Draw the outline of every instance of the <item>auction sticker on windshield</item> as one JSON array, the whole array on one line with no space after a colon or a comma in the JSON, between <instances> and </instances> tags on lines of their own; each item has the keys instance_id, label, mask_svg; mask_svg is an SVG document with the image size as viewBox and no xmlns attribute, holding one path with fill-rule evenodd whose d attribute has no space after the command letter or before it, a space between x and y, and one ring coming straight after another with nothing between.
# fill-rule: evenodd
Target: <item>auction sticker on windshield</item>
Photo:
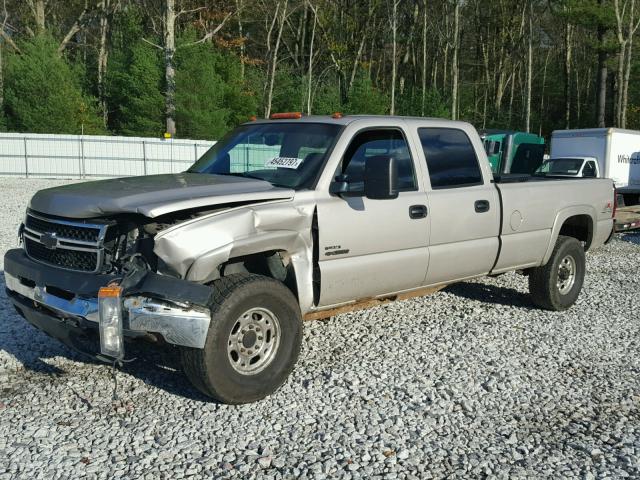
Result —
<instances>
[{"instance_id":1,"label":"auction sticker on windshield","mask_svg":"<svg viewBox=\"0 0 640 480\"><path fill-rule=\"evenodd\" d=\"M288 157L275 157L266 161L265 164L266 167L275 167L282 168L297 169L304 160L300 158Z\"/></svg>"}]
</instances>

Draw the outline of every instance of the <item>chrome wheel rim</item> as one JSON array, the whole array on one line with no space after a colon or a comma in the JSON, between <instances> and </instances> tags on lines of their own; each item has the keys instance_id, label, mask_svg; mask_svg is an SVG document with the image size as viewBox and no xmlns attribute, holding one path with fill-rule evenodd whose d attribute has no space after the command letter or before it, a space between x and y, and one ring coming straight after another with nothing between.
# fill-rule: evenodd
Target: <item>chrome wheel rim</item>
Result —
<instances>
[{"instance_id":1,"label":"chrome wheel rim","mask_svg":"<svg viewBox=\"0 0 640 480\"><path fill-rule=\"evenodd\" d=\"M279 322L277 316L265 308L252 308L244 313L237 319L232 328L227 343L228 358L234 370L243 375L254 375L265 369L275 358L279 346L281 334Z\"/></svg>"},{"instance_id":2,"label":"chrome wheel rim","mask_svg":"<svg viewBox=\"0 0 640 480\"><path fill-rule=\"evenodd\" d=\"M575 283L576 273L576 264L574 258L568 254L560 261L558 269L557 287L560 294L565 295L570 291Z\"/></svg>"}]
</instances>

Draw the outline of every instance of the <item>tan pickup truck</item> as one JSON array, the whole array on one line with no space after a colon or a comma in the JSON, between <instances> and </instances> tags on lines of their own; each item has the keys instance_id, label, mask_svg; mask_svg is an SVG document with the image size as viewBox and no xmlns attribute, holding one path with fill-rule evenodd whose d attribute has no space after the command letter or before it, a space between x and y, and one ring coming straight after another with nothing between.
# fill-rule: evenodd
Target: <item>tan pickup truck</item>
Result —
<instances>
[{"instance_id":1,"label":"tan pickup truck","mask_svg":"<svg viewBox=\"0 0 640 480\"><path fill-rule=\"evenodd\" d=\"M109 361L125 359L125 340L145 339L180 349L186 374L199 390L225 403L255 402L279 388L293 368L300 349L303 318L325 317L342 310L427 292L453 282L516 270L528 276L533 304L556 311L571 307L580 293L585 273L585 251L602 245L613 233L614 191L611 180L584 178L493 178L478 132L469 124L438 119L335 115L331 117L279 114L273 119L248 122L224 137L185 173L114 179L68 185L40 191L31 200L20 233L22 248L7 251L5 265L7 293L17 309L30 323L79 350Z\"/></svg>"}]
</instances>

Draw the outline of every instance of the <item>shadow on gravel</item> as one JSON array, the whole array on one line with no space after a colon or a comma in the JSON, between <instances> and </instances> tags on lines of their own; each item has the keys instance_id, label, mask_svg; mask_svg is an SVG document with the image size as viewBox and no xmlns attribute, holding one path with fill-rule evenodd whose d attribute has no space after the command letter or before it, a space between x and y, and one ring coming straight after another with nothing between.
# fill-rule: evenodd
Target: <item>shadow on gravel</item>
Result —
<instances>
[{"instance_id":1,"label":"shadow on gravel","mask_svg":"<svg viewBox=\"0 0 640 480\"><path fill-rule=\"evenodd\" d=\"M499 287L492 285L481 283L472 282L468 283L463 282L451 285L445 289L445 291L466 299L475 300L485 303L490 303L502 305L512 306L534 310L535 306L531 301L529 293L523 293L511 288Z\"/></svg>"},{"instance_id":2,"label":"shadow on gravel","mask_svg":"<svg viewBox=\"0 0 640 480\"><path fill-rule=\"evenodd\" d=\"M16 312L13 306L6 296L3 271L0 269L0 315L2 319L0 326L0 352L6 352L17 359L24 369L51 377L69 375L74 375L73 368L68 371L43 361L57 356L99 368L104 370L105 375L109 373L110 365L91 358L70 348L32 326ZM135 358L135 360L122 366L121 370L147 384L188 399L211 402L210 398L202 394L194 388L183 373L177 349L171 346L159 347L141 342L126 343L126 358Z\"/></svg>"},{"instance_id":3,"label":"shadow on gravel","mask_svg":"<svg viewBox=\"0 0 640 480\"><path fill-rule=\"evenodd\" d=\"M636 231L636 232L620 234L618 238L619 238L624 241L632 243L638 245L640 245L640 231Z\"/></svg>"}]
</instances>

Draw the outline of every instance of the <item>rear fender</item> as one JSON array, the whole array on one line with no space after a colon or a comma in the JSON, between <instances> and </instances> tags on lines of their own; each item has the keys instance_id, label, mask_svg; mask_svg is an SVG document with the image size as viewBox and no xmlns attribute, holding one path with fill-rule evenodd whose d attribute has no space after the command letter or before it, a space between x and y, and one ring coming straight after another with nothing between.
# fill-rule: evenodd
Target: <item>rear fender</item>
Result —
<instances>
[{"instance_id":1,"label":"rear fender","mask_svg":"<svg viewBox=\"0 0 640 480\"><path fill-rule=\"evenodd\" d=\"M595 208L589 205L579 205L577 206L568 207L559 211L556 216L553 225L549 243L541 264L544 265L549 261L562 227L566 220L573 216L582 215L587 215L591 218L592 228L595 228L597 220L597 214Z\"/></svg>"}]
</instances>

